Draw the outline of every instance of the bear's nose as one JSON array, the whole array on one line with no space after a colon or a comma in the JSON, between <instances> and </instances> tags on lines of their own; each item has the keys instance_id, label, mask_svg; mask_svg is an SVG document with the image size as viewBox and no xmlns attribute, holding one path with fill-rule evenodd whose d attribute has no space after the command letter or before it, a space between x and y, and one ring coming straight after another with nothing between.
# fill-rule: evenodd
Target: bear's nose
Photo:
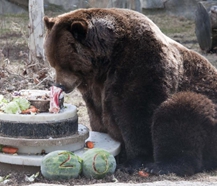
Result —
<instances>
[{"instance_id":1,"label":"bear's nose","mask_svg":"<svg viewBox=\"0 0 217 186\"><path fill-rule=\"evenodd\" d=\"M54 86L55 86L62 89L62 91L65 91L66 89L64 85L60 84L54 84Z\"/></svg>"}]
</instances>

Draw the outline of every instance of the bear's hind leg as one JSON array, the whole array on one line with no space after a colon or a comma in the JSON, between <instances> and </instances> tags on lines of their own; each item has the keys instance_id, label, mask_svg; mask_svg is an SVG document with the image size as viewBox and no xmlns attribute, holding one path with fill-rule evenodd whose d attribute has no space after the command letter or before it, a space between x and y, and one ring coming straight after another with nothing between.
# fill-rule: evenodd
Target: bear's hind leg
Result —
<instances>
[{"instance_id":1,"label":"bear's hind leg","mask_svg":"<svg viewBox=\"0 0 217 186\"><path fill-rule=\"evenodd\" d=\"M152 133L154 153L154 162L156 163L146 165L146 171L156 174L165 174L174 173L180 176L189 176L201 171L203 166L203 150L207 139L208 133L212 128L214 124L215 112L215 106L210 99L202 95L191 92L181 92L174 95L169 99L162 103L155 113L153 119L152 129Z\"/></svg>"},{"instance_id":2,"label":"bear's hind leg","mask_svg":"<svg viewBox=\"0 0 217 186\"><path fill-rule=\"evenodd\" d=\"M153 174L158 175L162 175L167 174L174 173L179 176L190 176L196 173L201 171L201 153L200 153L197 155L191 154L187 152L184 152L180 155L178 155L174 154L173 158L167 158L170 157L166 154L160 158L156 158L156 159L155 163L151 163L146 165L145 170L146 171ZM161 151L158 152L161 153Z\"/></svg>"}]
</instances>

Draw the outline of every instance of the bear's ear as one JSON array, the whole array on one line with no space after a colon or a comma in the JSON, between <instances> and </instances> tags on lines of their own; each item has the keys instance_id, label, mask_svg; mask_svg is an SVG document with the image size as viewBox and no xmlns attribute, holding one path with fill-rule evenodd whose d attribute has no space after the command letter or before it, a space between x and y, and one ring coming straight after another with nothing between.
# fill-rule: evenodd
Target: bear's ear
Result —
<instances>
[{"instance_id":1,"label":"bear's ear","mask_svg":"<svg viewBox=\"0 0 217 186\"><path fill-rule=\"evenodd\" d=\"M75 20L77 21L73 21L71 25L71 33L73 34L74 38L78 40L82 40L86 38L87 31L88 29L88 25L86 21L82 20Z\"/></svg>"},{"instance_id":2,"label":"bear's ear","mask_svg":"<svg viewBox=\"0 0 217 186\"><path fill-rule=\"evenodd\" d=\"M55 22L54 20L46 16L43 18L46 28L49 30L51 30L51 29L53 26Z\"/></svg>"}]
</instances>

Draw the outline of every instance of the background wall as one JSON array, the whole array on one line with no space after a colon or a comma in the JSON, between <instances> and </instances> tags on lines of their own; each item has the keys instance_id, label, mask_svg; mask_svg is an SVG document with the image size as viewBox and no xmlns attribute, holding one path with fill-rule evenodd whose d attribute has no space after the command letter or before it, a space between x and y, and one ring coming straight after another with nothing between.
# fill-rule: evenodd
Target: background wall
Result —
<instances>
[{"instance_id":1,"label":"background wall","mask_svg":"<svg viewBox=\"0 0 217 186\"><path fill-rule=\"evenodd\" d=\"M73 10L79 8L102 7L113 7L128 8L140 11L163 11L167 12L167 13L189 18L194 19L195 10L198 2L202 0L44 0L45 10L50 10L55 9L55 11L59 10L60 11L68 11ZM0 14L19 14L27 11L28 7L28 0L0 0ZM211 0L213 1L217 1L217 0Z\"/></svg>"}]
</instances>

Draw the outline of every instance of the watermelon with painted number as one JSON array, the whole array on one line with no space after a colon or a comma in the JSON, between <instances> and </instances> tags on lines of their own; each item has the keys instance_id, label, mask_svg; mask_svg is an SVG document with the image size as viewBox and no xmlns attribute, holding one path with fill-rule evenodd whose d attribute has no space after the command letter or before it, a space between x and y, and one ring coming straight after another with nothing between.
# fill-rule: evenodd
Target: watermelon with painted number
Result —
<instances>
[{"instance_id":1,"label":"watermelon with painted number","mask_svg":"<svg viewBox=\"0 0 217 186\"><path fill-rule=\"evenodd\" d=\"M94 148L95 149L91 149L85 152L82 157L83 161L83 174L86 178L90 178L101 179L105 177L107 175L113 174L115 172L116 166L116 161L113 155L106 151L102 149Z\"/></svg>"},{"instance_id":2,"label":"watermelon with painted number","mask_svg":"<svg viewBox=\"0 0 217 186\"><path fill-rule=\"evenodd\" d=\"M54 151L48 154L42 159L41 168L41 172L44 177L48 179L55 180L64 180L78 177L82 170L82 159L73 153L69 151L65 151L61 150L63 151Z\"/></svg>"}]
</instances>

